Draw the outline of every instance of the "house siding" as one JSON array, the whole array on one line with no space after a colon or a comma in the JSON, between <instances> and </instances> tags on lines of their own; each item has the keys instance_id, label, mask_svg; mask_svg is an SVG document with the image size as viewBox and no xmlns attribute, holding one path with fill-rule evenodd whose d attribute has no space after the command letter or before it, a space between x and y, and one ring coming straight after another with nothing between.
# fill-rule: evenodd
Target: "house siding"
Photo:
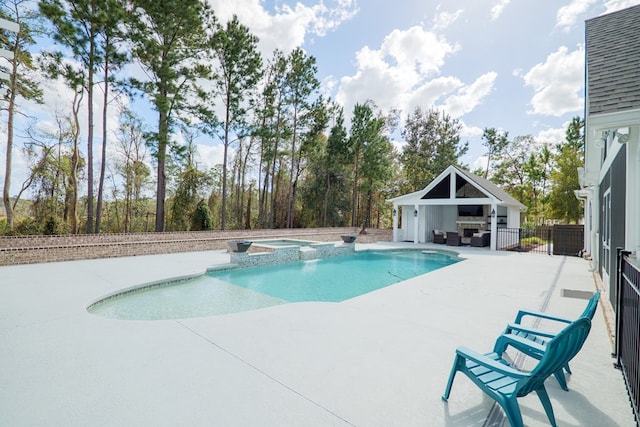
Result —
<instances>
[{"instance_id":1,"label":"house siding","mask_svg":"<svg viewBox=\"0 0 640 427\"><path fill-rule=\"evenodd\" d=\"M640 33L637 26L640 21L640 6L635 6L611 14L605 15L586 21L586 37L587 111L590 115L623 111L640 108L640 48Z\"/></svg>"},{"instance_id":2,"label":"house siding","mask_svg":"<svg viewBox=\"0 0 640 427\"><path fill-rule=\"evenodd\" d=\"M621 149L612 163L611 167L604 176L600 184L600 206L603 206L603 198L606 191L610 189L611 199L611 228L609 262L610 267L609 274L609 293L610 301L615 308L617 298L616 252L617 247L625 248L625 231L626 193L626 149ZM603 252L602 242L599 242L600 248L600 271L601 277L603 270ZM600 230L603 230L603 214L600 217Z\"/></svg>"}]
</instances>

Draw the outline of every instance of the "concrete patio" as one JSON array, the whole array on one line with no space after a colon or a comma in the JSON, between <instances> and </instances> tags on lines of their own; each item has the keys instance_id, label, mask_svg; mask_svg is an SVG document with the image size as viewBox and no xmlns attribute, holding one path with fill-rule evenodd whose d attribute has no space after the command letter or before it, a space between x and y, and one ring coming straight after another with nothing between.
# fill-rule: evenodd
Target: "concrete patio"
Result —
<instances>
[{"instance_id":1,"label":"concrete patio","mask_svg":"<svg viewBox=\"0 0 640 427\"><path fill-rule=\"evenodd\" d=\"M124 288L168 278L202 273L207 267L228 262L228 253L215 251L0 267L0 426L494 426L503 424L492 404L464 375L457 376L449 403L441 401L456 347L463 344L481 352L490 351L497 336L520 307L539 310L574 318L584 309L587 300L563 296L564 290L593 291L597 288L587 261L577 258L487 251L479 248L455 248L466 260L437 271L340 303L309 303L289 304L236 314L166 321L126 321L103 318L87 313L86 307L103 296ZM569 392L562 391L553 377L546 382L559 426L636 426L620 371L612 367L611 342L601 304L585 347L571 363L574 374L568 378ZM549 425L541 405L535 394L519 400L526 426ZM384 247L415 246L389 243ZM375 245L358 245L359 250ZM443 248L421 244L423 248Z\"/></svg>"}]
</instances>

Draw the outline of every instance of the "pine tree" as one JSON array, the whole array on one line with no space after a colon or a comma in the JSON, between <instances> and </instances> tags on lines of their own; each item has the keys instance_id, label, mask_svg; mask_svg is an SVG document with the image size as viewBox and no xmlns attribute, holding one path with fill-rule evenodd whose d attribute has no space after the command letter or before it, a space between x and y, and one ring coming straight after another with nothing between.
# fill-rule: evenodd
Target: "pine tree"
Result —
<instances>
[{"instance_id":1,"label":"pine tree","mask_svg":"<svg viewBox=\"0 0 640 427\"><path fill-rule=\"evenodd\" d=\"M166 169L167 152L170 145L170 137L175 125L177 112L187 109L188 96L191 84L199 78L206 77L208 69L198 62L207 44L202 22L211 22L207 18L208 10L200 0L133 0L133 6L127 22L128 31L127 36L133 47L132 56L149 79L131 78L130 85L145 94L158 113L157 131L152 134L157 164L156 210L155 232L163 232L165 227Z\"/></svg>"},{"instance_id":2,"label":"pine tree","mask_svg":"<svg viewBox=\"0 0 640 427\"><path fill-rule=\"evenodd\" d=\"M36 43L33 37L39 30L39 20L35 10L31 9L31 0L6 0L0 8L0 17L7 19L18 24L20 30L16 32L1 30L0 46L10 52L13 57L9 62L9 68L0 67L0 71L6 72L9 76L9 80L4 85L0 84L3 99L7 101L7 141L5 165L5 174L3 190L3 201L5 208L8 228L12 231L14 224L14 207L18 202L19 196L11 203L10 195L12 168L12 161L14 137L14 124L15 116L18 111L18 99L31 100L42 103L42 92L37 83L29 78L27 72L36 68L28 49Z\"/></svg>"}]
</instances>

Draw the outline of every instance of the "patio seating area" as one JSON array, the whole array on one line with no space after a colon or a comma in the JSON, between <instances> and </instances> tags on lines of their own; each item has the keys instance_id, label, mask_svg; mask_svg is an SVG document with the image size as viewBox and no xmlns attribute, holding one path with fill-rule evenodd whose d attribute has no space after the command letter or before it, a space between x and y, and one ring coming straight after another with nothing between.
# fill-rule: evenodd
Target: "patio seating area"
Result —
<instances>
[{"instance_id":1,"label":"patio seating area","mask_svg":"<svg viewBox=\"0 0 640 427\"><path fill-rule=\"evenodd\" d=\"M0 267L0 425L17 426L48 425L81 426L89 425L292 426L438 426L503 425L503 412L466 377L459 375L447 403L441 400L458 345L488 350L520 309L535 310L575 319L583 312L587 300L570 296L596 291L589 263L581 258L488 251L466 246L455 248L466 260L422 276L339 303L294 303L228 315L160 321L130 321L109 319L87 313L86 306L106 295L144 283L202 273L206 268L230 262L225 250ZM602 303L594 315L591 331L581 351L570 361L573 374L566 377L570 392L564 391L553 377L544 382L559 425L635 426L621 373L612 366L610 339ZM531 395L518 399L525 426L546 426L550 423L539 400ZM356 249L381 248L443 249L442 245L390 243L356 245ZM525 370L539 361L526 358Z\"/></svg>"}]
</instances>

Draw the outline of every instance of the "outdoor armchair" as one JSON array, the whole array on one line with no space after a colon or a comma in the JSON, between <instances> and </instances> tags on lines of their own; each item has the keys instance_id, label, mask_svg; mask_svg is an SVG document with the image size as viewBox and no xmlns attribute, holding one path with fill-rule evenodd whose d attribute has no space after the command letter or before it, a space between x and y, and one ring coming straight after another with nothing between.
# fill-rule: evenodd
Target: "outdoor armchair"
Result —
<instances>
[{"instance_id":1,"label":"outdoor armchair","mask_svg":"<svg viewBox=\"0 0 640 427\"><path fill-rule=\"evenodd\" d=\"M501 355L504 352L507 345L511 344L514 336L520 338L526 341L518 341L518 349L527 355L534 358L539 359L543 356L547 342L558 334L555 332L544 331L533 327L526 327L521 324L523 319L528 316L555 322L570 324L572 320L540 312L524 310L520 310L517 315L513 323L508 324L504 332L497 340L494 347L494 352ZM586 318L592 320L598 305L600 294L599 289L589 300L584 310L578 318ZM554 374L560 385L566 391L568 391L566 380L563 370L570 374L572 373L567 360L567 363L559 371ZM529 347L525 345L535 343Z\"/></svg>"},{"instance_id":2,"label":"outdoor armchair","mask_svg":"<svg viewBox=\"0 0 640 427\"><path fill-rule=\"evenodd\" d=\"M503 409L512 427L520 427L524 425L519 405L517 399L535 391L539 398L547 416L552 426L556 426L552 405L544 384L545 380L556 371L561 370L564 365L579 352L587 337L591 326L591 321L587 318L581 318L570 324L547 343L543 355L535 367L529 372L519 371L510 366L506 360L496 353L481 354L464 347L460 347L456 350L456 354L451 372L442 399L448 401L455 376L458 370L466 375L486 394L497 402ZM514 346L517 341L527 341L519 336L513 340ZM531 346L541 346L535 343L527 343ZM512 346L512 341L507 344Z\"/></svg>"},{"instance_id":3,"label":"outdoor armchair","mask_svg":"<svg viewBox=\"0 0 640 427\"><path fill-rule=\"evenodd\" d=\"M461 237L457 232L447 232L446 235L446 244L449 246L459 246L462 244Z\"/></svg>"},{"instance_id":4,"label":"outdoor armchair","mask_svg":"<svg viewBox=\"0 0 640 427\"><path fill-rule=\"evenodd\" d=\"M440 244L445 244L446 242L446 235L444 231L438 230L433 230L433 243Z\"/></svg>"},{"instance_id":5,"label":"outdoor armchair","mask_svg":"<svg viewBox=\"0 0 640 427\"><path fill-rule=\"evenodd\" d=\"M474 233L471 237L470 244L470 246L475 247L485 247L490 245L490 236L491 236L490 232L485 231L483 232Z\"/></svg>"}]
</instances>

